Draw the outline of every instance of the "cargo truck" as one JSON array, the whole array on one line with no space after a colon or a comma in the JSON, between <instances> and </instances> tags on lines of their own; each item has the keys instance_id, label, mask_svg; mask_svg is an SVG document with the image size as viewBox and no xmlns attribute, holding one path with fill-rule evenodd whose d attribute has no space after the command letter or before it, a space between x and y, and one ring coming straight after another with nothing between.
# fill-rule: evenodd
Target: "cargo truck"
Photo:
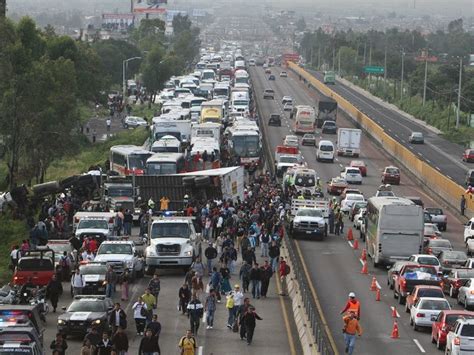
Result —
<instances>
[{"instance_id":1,"label":"cargo truck","mask_svg":"<svg viewBox=\"0 0 474 355\"><path fill-rule=\"evenodd\" d=\"M337 136L337 153L339 157L345 155L349 156L358 157L360 153L360 147L361 135L362 133L360 129L343 128L339 128Z\"/></svg>"}]
</instances>

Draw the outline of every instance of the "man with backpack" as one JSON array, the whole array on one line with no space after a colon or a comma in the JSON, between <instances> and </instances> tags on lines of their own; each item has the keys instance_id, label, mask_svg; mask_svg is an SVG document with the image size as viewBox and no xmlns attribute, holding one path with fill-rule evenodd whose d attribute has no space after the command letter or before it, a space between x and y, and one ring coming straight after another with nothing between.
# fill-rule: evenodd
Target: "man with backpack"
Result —
<instances>
[{"instance_id":1,"label":"man with backpack","mask_svg":"<svg viewBox=\"0 0 474 355\"><path fill-rule=\"evenodd\" d=\"M280 249L276 242L277 241L273 241L272 240L271 245L269 248L269 253L270 261L273 273L274 272L276 272L278 268L278 262L280 254Z\"/></svg>"},{"instance_id":2,"label":"man with backpack","mask_svg":"<svg viewBox=\"0 0 474 355\"><path fill-rule=\"evenodd\" d=\"M62 280L68 280L71 273L71 265L72 263L70 257L67 252L68 251L64 251L62 256L61 256L59 264L61 269L61 272Z\"/></svg>"},{"instance_id":3,"label":"man with backpack","mask_svg":"<svg viewBox=\"0 0 474 355\"><path fill-rule=\"evenodd\" d=\"M181 338L178 343L178 346L181 350L181 355L195 355L198 347L197 348L197 343L195 338L193 335L192 330L187 330L186 335Z\"/></svg>"},{"instance_id":4,"label":"man with backpack","mask_svg":"<svg viewBox=\"0 0 474 355\"><path fill-rule=\"evenodd\" d=\"M244 260L242 265L240 271L239 275L242 282L243 291L246 292L248 292L248 290L250 282L250 272L252 268L250 264Z\"/></svg>"}]
</instances>

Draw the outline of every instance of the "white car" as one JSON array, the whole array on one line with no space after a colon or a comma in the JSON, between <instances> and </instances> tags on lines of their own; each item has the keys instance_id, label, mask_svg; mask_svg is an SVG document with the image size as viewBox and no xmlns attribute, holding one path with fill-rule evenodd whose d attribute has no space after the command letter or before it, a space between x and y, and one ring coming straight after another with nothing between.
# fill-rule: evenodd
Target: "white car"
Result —
<instances>
[{"instance_id":1,"label":"white car","mask_svg":"<svg viewBox=\"0 0 474 355\"><path fill-rule=\"evenodd\" d=\"M411 256L410 255L409 261L415 263L419 263L419 264L432 266L437 270L435 271L440 272L441 265L437 257L433 255L421 254L415 254Z\"/></svg>"},{"instance_id":2,"label":"white car","mask_svg":"<svg viewBox=\"0 0 474 355\"><path fill-rule=\"evenodd\" d=\"M361 224L363 223L367 209L365 208L361 208L358 213L354 216L354 220L353 225L357 230L360 230Z\"/></svg>"},{"instance_id":3,"label":"white car","mask_svg":"<svg viewBox=\"0 0 474 355\"><path fill-rule=\"evenodd\" d=\"M148 124L143 118L134 116L127 116L124 121L123 124L124 128L136 128L142 126L147 126Z\"/></svg>"},{"instance_id":4,"label":"white car","mask_svg":"<svg viewBox=\"0 0 474 355\"><path fill-rule=\"evenodd\" d=\"M287 103L293 103L293 101L292 97L288 96L283 96L282 99L282 105L285 105Z\"/></svg>"},{"instance_id":5,"label":"white car","mask_svg":"<svg viewBox=\"0 0 474 355\"><path fill-rule=\"evenodd\" d=\"M357 194L346 194L346 196L341 202L341 211L345 213L349 213L353 204L356 202L360 202L365 201L365 199L363 195Z\"/></svg>"},{"instance_id":6,"label":"white car","mask_svg":"<svg viewBox=\"0 0 474 355\"><path fill-rule=\"evenodd\" d=\"M410 323L414 328L415 331L417 331L422 327L430 327L431 329L432 324L437 318L440 312L444 310L450 310L451 306L447 300L442 298L424 297L420 297L416 302L410 309Z\"/></svg>"},{"instance_id":7,"label":"white car","mask_svg":"<svg viewBox=\"0 0 474 355\"><path fill-rule=\"evenodd\" d=\"M359 169L360 168L352 167L345 167L344 171L341 174L341 178L343 178L347 183L352 184L362 184L362 175Z\"/></svg>"},{"instance_id":8,"label":"white car","mask_svg":"<svg viewBox=\"0 0 474 355\"><path fill-rule=\"evenodd\" d=\"M458 303L464 305L465 310L470 310L474 305L474 278L470 278L464 285L459 288L457 299Z\"/></svg>"},{"instance_id":9,"label":"white car","mask_svg":"<svg viewBox=\"0 0 474 355\"><path fill-rule=\"evenodd\" d=\"M474 258L468 258L468 259L464 265L463 267L466 268L470 269L474 268Z\"/></svg>"},{"instance_id":10,"label":"white car","mask_svg":"<svg viewBox=\"0 0 474 355\"><path fill-rule=\"evenodd\" d=\"M299 146L299 141L297 136L293 135L287 135L284 140L283 144L284 146L297 147Z\"/></svg>"},{"instance_id":11,"label":"white car","mask_svg":"<svg viewBox=\"0 0 474 355\"><path fill-rule=\"evenodd\" d=\"M446 354L454 355L469 354L474 354L474 319L466 319L462 317L456 320L452 327L452 330L447 334L446 343Z\"/></svg>"},{"instance_id":12,"label":"white car","mask_svg":"<svg viewBox=\"0 0 474 355\"><path fill-rule=\"evenodd\" d=\"M288 76L286 71L282 71L280 74L280 77L287 77Z\"/></svg>"},{"instance_id":13,"label":"white car","mask_svg":"<svg viewBox=\"0 0 474 355\"><path fill-rule=\"evenodd\" d=\"M293 104L290 102L288 102L284 104L283 109L285 111L292 111L293 109Z\"/></svg>"},{"instance_id":14,"label":"white car","mask_svg":"<svg viewBox=\"0 0 474 355\"><path fill-rule=\"evenodd\" d=\"M464 229L464 242L466 243L469 238L474 237L474 218L472 218L465 224Z\"/></svg>"}]
</instances>

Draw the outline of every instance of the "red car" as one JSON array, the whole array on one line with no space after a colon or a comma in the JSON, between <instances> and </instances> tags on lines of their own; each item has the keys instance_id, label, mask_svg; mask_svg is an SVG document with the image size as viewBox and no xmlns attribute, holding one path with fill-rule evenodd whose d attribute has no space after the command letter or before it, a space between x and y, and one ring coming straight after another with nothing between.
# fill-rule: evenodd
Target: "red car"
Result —
<instances>
[{"instance_id":1,"label":"red car","mask_svg":"<svg viewBox=\"0 0 474 355\"><path fill-rule=\"evenodd\" d=\"M350 167L355 167L359 168L360 171L362 176L364 177L367 176L367 166L364 161L360 160L352 160L350 163Z\"/></svg>"},{"instance_id":2,"label":"red car","mask_svg":"<svg viewBox=\"0 0 474 355\"><path fill-rule=\"evenodd\" d=\"M22 285L26 283L31 279L32 284L36 286L46 286L52 278L55 272L55 254L53 250L43 247L38 247L38 249L25 251L23 256L20 257L14 271L12 282L15 285Z\"/></svg>"},{"instance_id":3,"label":"red car","mask_svg":"<svg viewBox=\"0 0 474 355\"><path fill-rule=\"evenodd\" d=\"M382 175L382 184L387 184L387 183L399 185L400 183L400 171L397 167L391 166L387 166L389 167L385 167L385 168Z\"/></svg>"},{"instance_id":4,"label":"red car","mask_svg":"<svg viewBox=\"0 0 474 355\"><path fill-rule=\"evenodd\" d=\"M474 318L474 312L467 311L461 310L442 310L439 314L436 320L432 324L432 332L431 334L432 342L436 344L438 349L443 349L446 344L446 338L447 334L451 331L453 326L457 319L461 318L470 319Z\"/></svg>"},{"instance_id":5,"label":"red car","mask_svg":"<svg viewBox=\"0 0 474 355\"><path fill-rule=\"evenodd\" d=\"M474 149L466 149L463 154L462 159L463 161L468 162L474 162Z\"/></svg>"},{"instance_id":6,"label":"red car","mask_svg":"<svg viewBox=\"0 0 474 355\"><path fill-rule=\"evenodd\" d=\"M346 181L344 179L337 177L331 179L327 186L327 190L328 194L333 195L339 195L346 189L348 185Z\"/></svg>"}]
</instances>

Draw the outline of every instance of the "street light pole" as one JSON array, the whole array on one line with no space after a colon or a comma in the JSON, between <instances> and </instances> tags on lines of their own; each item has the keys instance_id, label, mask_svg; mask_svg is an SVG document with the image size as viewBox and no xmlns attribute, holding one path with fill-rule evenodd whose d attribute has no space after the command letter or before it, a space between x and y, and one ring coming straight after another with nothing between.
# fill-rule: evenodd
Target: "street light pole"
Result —
<instances>
[{"instance_id":1,"label":"street light pole","mask_svg":"<svg viewBox=\"0 0 474 355\"><path fill-rule=\"evenodd\" d=\"M403 92L404 74L404 59L405 53L403 47L402 49L402 55L401 72L401 90L400 97L402 100L403 96Z\"/></svg>"},{"instance_id":2,"label":"street light pole","mask_svg":"<svg viewBox=\"0 0 474 355\"><path fill-rule=\"evenodd\" d=\"M123 78L123 88L122 86L123 94L123 98L125 98L126 94L126 64L130 61L140 59L142 59L142 57L133 57L125 60L123 60L122 74Z\"/></svg>"},{"instance_id":3,"label":"street light pole","mask_svg":"<svg viewBox=\"0 0 474 355\"><path fill-rule=\"evenodd\" d=\"M425 64L424 80L423 91L423 97L422 106L425 106L426 98L427 81L427 77L428 59L428 53L426 53Z\"/></svg>"},{"instance_id":4,"label":"street light pole","mask_svg":"<svg viewBox=\"0 0 474 355\"><path fill-rule=\"evenodd\" d=\"M459 75L458 94L457 105L456 124L456 129L458 129L459 128L460 114L461 94L462 76L462 67L463 69L462 56L460 59Z\"/></svg>"}]
</instances>

